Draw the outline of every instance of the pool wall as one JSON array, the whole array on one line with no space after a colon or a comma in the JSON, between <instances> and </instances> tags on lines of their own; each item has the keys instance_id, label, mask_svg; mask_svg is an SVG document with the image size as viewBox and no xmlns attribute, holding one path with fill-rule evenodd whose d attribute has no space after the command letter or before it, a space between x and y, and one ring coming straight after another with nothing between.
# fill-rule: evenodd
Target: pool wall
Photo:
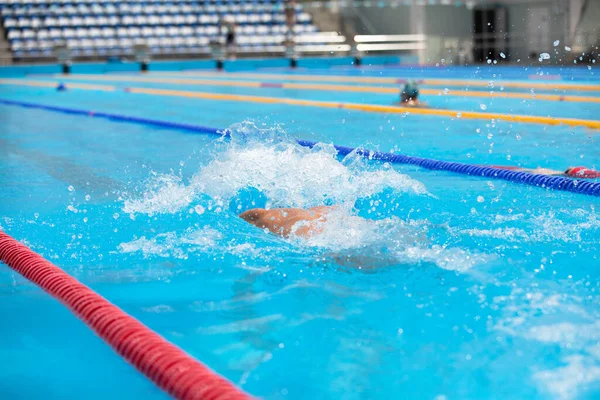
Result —
<instances>
[{"instance_id":1,"label":"pool wall","mask_svg":"<svg viewBox=\"0 0 600 400\"><path fill-rule=\"evenodd\" d=\"M71 67L71 73L90 73L88 74L119 72L136 72L142 70L139 62L95 62L93 63L74 63ZM174 71L217 68L215 60L171 60L169 61L153 61L148 64L148 71ZM247 59L229 60L224 63L225 70L235 71L244 70L252 70L260 68L284 68L290 65L289 59L283 58L268 58L266 59ZM34 65L16 65L0 67L0 77L16 77L37 74L54 74L62 72L62 66L58 64L38 64ZM335 66L352 66L354 61L353 57L307 57L298 60L298 68L319 68ZM388 55L386 56L367 56L362 59L362 65L383 65L416 64L419 59L415 56L400 56Z\"/></svg>"}]
</instances>

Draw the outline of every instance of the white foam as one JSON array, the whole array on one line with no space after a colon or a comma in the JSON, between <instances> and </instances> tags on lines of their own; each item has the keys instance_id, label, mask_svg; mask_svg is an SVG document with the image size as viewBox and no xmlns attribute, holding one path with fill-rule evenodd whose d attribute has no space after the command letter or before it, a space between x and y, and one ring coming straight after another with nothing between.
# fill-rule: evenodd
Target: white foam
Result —
<instances>
[{"instance_id":1,"label":"white foam","mask_svg":"<svg viewBox=\"0 0 600 400\"><path fill-rule=\"evenodd\" d=\"M152 215L156 213L173 213L177 212L191 203L194 197L194 191L193 187L187 186L182 183L181 178L174 175L158 175L153 177L147 182L142 197L137 199L129 199L125 200L123 210L127 213L142 213Z\"/></svg>"},{"instance_id":2,"label":"white foam","mask_svg":"<svg viewBox=\"0 0 600 400\"><path fill-rule=\"evenodd\" d=\"M215 246L217 240L221 239L222 235L219 231L208 227L196 230L187 229L182 236L174 232L161 233L148 240L145 236L129 242L120 243L119 250L124 253L140 252L146 257L151 256L170 257L186 259L190 253L198 251L206 251Z\"/></svg>"},{"instance_id":3,"label":"white foam","mask_svg":"<svg viewBox=\"0 0 600 400\"><path fill-rule=\"evenodd\" d=\"M142 196L126 200L123 209L126 213L171 214L188 211L192 213L205 214L197 211L223 209L243 191L253 188L266 198L266 207L292 207L305 208L327 204L337 204L338 208L328 216L319 233L307 239L291 238L292 246L305 254L326 252L336 260L342 260L349 265L362 267L424 262L431 262L445 269L466 270L484 259L462 250L429 245L426 234L428 227L427 221L404 221L395 217L374 221L357 216L353 208L357 200L385 194L385 200L373 200L369 208L394 209L401 201L400 196L429 196L423 183L393 169L389 164L369 162L355 151L340 160L332 144L318 144L312 148L303 147L287 137L280 127L261 129L249 121L231 127L231 140L217 141L214 157L186 183L174 175L154 175L146 184ZM150 239L144 237L119 245L122 252L141 252L146 256L174 257L185 258L192 252L207 247L206 243L216 246L215 239L203 232L167 232ZM221 250L248 258L267 258L276 252L264 247L258 248L239 242L221 246ZM200 242L190 242L190 235L202 235ZM282 247L279 241L274 247Z\"/></svg>"}]
</instances>

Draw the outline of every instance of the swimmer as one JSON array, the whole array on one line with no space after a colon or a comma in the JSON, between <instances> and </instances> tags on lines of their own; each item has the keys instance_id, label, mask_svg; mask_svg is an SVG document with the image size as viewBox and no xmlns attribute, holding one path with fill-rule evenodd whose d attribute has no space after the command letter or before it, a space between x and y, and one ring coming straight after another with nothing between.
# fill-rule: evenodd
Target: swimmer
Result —
<instances>
[{"instance_id":1,"label":"swimmer","mask_svg":"<svg viewBox=\"0 0 600 400\"><path fill-rule=\"evenodd\" d=\"M400 90L400 100L399 105L406 107L416 107L414 108L423 107L427 107L427 104L418 100L419 92L417 83L413 80L410 80L402 86Z\"/></svg>"},{"instance_id":2,"label":"swimmer","mask_svg":"<svg viewBox=\"0 0 600 400\"><path fill-rule=\"evenodd\" d=\"M336 208L333 206L318 206L307 209L291 208L280 208L268 209L257 208L246 211L239 215L245 221L262 229L267 229L273 233L287 238L292 233L305 238L321 231L320 224L326 221L327 214Z\"/></svg>"},{"instance_id":3,"label":"swimmer","mask_svg":"<svg viewBox=\"0 0 600 400\"><path fill-rule=\"evenodd\" d=\"M585 167L569 167L564 171L554 170L546 168L525 168L513 166L501 166L491 165L491 167L499 169L516 171L521 172L527 172L533 174L545 175L550 176L558 176L575 178L584 179L591 179L600 178L600 171L593 170Z\"/></svg>"}]
</instances>

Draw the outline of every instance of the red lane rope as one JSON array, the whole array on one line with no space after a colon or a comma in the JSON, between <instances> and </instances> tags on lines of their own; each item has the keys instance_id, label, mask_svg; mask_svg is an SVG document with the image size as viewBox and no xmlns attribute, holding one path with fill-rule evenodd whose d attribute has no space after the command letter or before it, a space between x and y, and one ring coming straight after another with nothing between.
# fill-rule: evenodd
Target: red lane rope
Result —
<instances>
[{"instance_id":1,"label":"red lane rope","mask_svg":"<svg viewBox=\"0 0 600 400\"><path fill-rule=\"evenodd\" d=\"M90 289L33 251L5 233L0 230L0 259L11 268L44 290L67 307L120 355L162 389L174 397L180 399L225 400L247 400L251 397L211 370Z\"/></svg>"}]
</instances>

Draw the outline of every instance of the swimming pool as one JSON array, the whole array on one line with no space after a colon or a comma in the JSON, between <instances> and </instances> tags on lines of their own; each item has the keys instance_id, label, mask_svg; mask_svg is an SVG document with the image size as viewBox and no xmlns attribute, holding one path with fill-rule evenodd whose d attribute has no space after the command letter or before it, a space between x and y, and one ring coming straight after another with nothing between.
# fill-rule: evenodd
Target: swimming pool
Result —
<instances>
[{"instance_id":1,"label":"swimming pool","mask_svg":"<svg viewBox=\"0 0 600 400\"><path fill-rule=\"evenodd\" d=\"M370 398L596 398L600 392L598 241L600 226L594 197L488 179L365 160L355 156L337 158L329 143L474 164L517 165L562 170L574 164L600 168L597 131L586 127L513 122L487 118L462 118L461 111L597 120L600 103L592 101L552 101L535 98L536 93L599 98L600 91L508 88L502 91L525 94L531 98L471 97L450 94L461 85L422 85L440 93L423 96L434 107L456 110L456 117L251 101L239 95L331 102L392 105L396 94L319 89L188 82L192 80L300 83L311 82L279 74L325 76L320 84L395 87L393 83L336 82L334 77L479 79L486 84L471 91L498 92L503 82L524 82L537 71L506 67L428 69L375 67L358 70L339 68L292 72L284 69L252 71L262 76L212 76L206 71L147 73L140 81L135 73L63 77L31 76L0 86L2 99L231 129L232 140L168 129L1 104L0 168L2 216L0 227L252 395L269 399ZM0 269L2 327L0 392L10 398L131 397L163 398L167 397L109 349L61 305L4 267ZM325 233L308 241L279 239L237 219L238 206L258 205L305 207L323 204L346 204ZM594 69L545 70L563 83L595 84ZM131 88L210 93L235 97L199 98L185 94L134 92ZM57 92L47 82L94 85ZM294 137L325 143L312 150L297 146Z\"/></svg>"}]
</instances>

